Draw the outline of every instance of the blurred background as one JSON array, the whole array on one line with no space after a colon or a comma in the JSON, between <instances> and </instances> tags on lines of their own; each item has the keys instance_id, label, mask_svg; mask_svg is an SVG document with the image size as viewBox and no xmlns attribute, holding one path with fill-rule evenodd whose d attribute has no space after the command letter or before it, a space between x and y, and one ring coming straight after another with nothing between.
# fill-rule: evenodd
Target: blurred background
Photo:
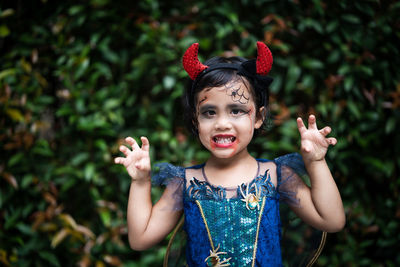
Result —
<instances>
[{"instance_id":1,"label":"blurred background","mask_svg":"<svg viewBox=\"0 0 400 267\"><path fill-rule=\"evenodd\" d=\"M297 116L316 115L319 127L330 125L339 143L328 151L327 160L342 194L347 218L345 230L335 234L329 234L325 249L317 262L317 266L400 266L400 202L399 198L400 136L400 1L260 0L221 1L201 0L168 0L115 1L105 0L71 1L28 1L16 0L0 2L0 266L161 266L167 241L145 252L131 251L127 240L126 209L130 179L122 167L113 164L113 158L119 154L118 147L128 135L137 138L144 135L150 139L152 163L165 162L186 166L204 161L208 155L183 126L181 98L187 81L187 75L181 66L181 56L191 43L200 42L200 60L216 55L256 57L256 40L267 42L274 56L270 104L271 120L265 133L255 139L250 149L255 157L273 158L299 149L299 137L295 120ZM158 199L161 190L154 188L153 199Z\"/></svg>"}]
</instances>

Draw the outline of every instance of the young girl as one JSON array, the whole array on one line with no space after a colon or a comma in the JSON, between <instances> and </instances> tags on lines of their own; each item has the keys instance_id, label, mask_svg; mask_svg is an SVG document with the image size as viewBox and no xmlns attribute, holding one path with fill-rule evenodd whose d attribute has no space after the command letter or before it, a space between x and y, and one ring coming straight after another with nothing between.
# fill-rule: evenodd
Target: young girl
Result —
<instances>
[{"instance_id":1,"label":"young girl","mask_svg":"<svg viewBox=\"0 0 400 267\"><path fill-rule=\"evenodd\" d=\"M203 164L186 168L176 167L169 164L162 164L158 174L151 177L151 167L149 155L149 140L145 137L141 137L141 148L133 138L129 137L125 141L132 147L121 146L120 150L126 157L116 157L115 163L124 165L132 179L129 196L127 220L130 246L137 251L149 248L162 240L174 228L182 214L182 206L185 217L184 229L187 234L186 259L188 266L281 266L279 199L285 199L296 214L308 224L323 231L334 232L344 228L345 217L340 195L325 160L328 145L336 145L336 138L327 137L331 130L328 126L318 130L314 115L308 117L308 129L300 118L296 119L301 138L301 154L291 154L272 160L255 159L249 154L247 147L253 137L262 127L265 121L268 107L268 87L272 80L267 75L272 65L272 55L265 43L257 42L258 53L257 60L248 60L238 57L227 58L219 57L213 58L202 64L197 58L198 44L193 44L186 52L183 58L183 65L193 82L185 94L187 122L190 129L210 153L209 159ZM151 181L168 186L159 201L153 207L151 199ZM305 185L299 176L307 172L310 178L311 188Z\"/></svg>"}]
</instances>

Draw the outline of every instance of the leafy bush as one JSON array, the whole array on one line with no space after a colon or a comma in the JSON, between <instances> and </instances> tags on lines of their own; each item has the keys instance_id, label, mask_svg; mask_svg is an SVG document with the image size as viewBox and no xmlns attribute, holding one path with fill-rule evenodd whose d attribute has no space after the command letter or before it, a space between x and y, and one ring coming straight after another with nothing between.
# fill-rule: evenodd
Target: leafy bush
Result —
<instances>
[{"instance_id":1,"label":"leafy bush","mask_svg":"<svg viewBox=\"0 0 400 267\"><path fill-rule=\"evenodd\" d=\"M165 161L180 165L188 165L202 161L208 156L182 126L181 97L187 77L180 64L181 55L192 42L199 41L201 60L211 56L236 54L247 57L255 57L255 40L264 40L274 53L274 64L271 75L275 78L271 90L271 125L266 134L255 139L251 149L255 156L271 158L298 149L299 139L294 118L315 112L320 126L329 125L340 143L329 151L328 160L342 194L347 216L347 226L341 233L331 235L318 264L337 266L397 266L400 262L398 241L400 237L399 169L400 73L397 68L400 62L399 48L400 40L400 4L395 1L218 1L166 1L148 0L135 2L99 0L58 2L50 1L1 2L0 7L0 43L1 51L0 88L1 117L0 140L1 147L0 180L0 262L7 266L67 266L79 264L83 266L160 266L165 250L165 242L148 251L140 253L131 251L128 246L125 213L130 180L122 168L112 163L125 136L148 136L152 145L151 154L153 161ZM154 200L160 195L160 189L153 189Z\"/></svg>"}]
</instances>

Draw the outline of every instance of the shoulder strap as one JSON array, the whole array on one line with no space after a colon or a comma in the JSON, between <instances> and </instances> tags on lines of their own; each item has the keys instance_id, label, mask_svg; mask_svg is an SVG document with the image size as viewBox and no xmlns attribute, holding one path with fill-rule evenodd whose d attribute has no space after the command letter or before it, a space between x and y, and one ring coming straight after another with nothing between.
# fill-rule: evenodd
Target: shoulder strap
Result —
<instances>
[{"instance_id":1,"label":"shoulder strap","mask_svg":"<svg viewBox=\"0 0 400 267\"><path fill-rule=\"evenodd\" d=\"M175 240L177 236L178 235L183 231L184 217L184 215L183 215L176 226L172 232L172 234L167 246L167 249L165 254L163 263L163 267L168 267L170 255Z\"/></svg>"}]
</instances>

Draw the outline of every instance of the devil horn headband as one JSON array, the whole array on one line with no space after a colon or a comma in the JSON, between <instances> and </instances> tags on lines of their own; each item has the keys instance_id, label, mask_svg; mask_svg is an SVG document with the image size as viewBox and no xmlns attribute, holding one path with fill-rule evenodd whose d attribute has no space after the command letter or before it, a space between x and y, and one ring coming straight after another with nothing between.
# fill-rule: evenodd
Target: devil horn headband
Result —
<instances>
[{"instance_id":1,"label":"devil horn headband","mask_svg":"<svg viewBox=\"0 0 400 267\"><path fill-rule=\"evenodd\" d=\"M270 71L272 67L273 59L272 54L270 50L265 43L257 41L257 55L256 66L257 74L264 76L268 74Z\"/></svg>"},{"instance_id":2,"label":"devil horn headband","mask_svg":"<svg viewBox=\"0 0 400 267\"><path fill-rule=\"evenodd\" d=\"M195 80L204 70L209 68L209 66L205 65L200 62L198 58L198 54L199 44L194 42L186 51L183 57L183 66L186 71L192 80ZM257 41L257 51L256 70L256 74L263 76L267 75L271 69L273 61L272 54L267 45L262 42ZM224 66L218 67L219 68L231 68L236 64L220 64Z\"/></svg>"}]
</instances>

